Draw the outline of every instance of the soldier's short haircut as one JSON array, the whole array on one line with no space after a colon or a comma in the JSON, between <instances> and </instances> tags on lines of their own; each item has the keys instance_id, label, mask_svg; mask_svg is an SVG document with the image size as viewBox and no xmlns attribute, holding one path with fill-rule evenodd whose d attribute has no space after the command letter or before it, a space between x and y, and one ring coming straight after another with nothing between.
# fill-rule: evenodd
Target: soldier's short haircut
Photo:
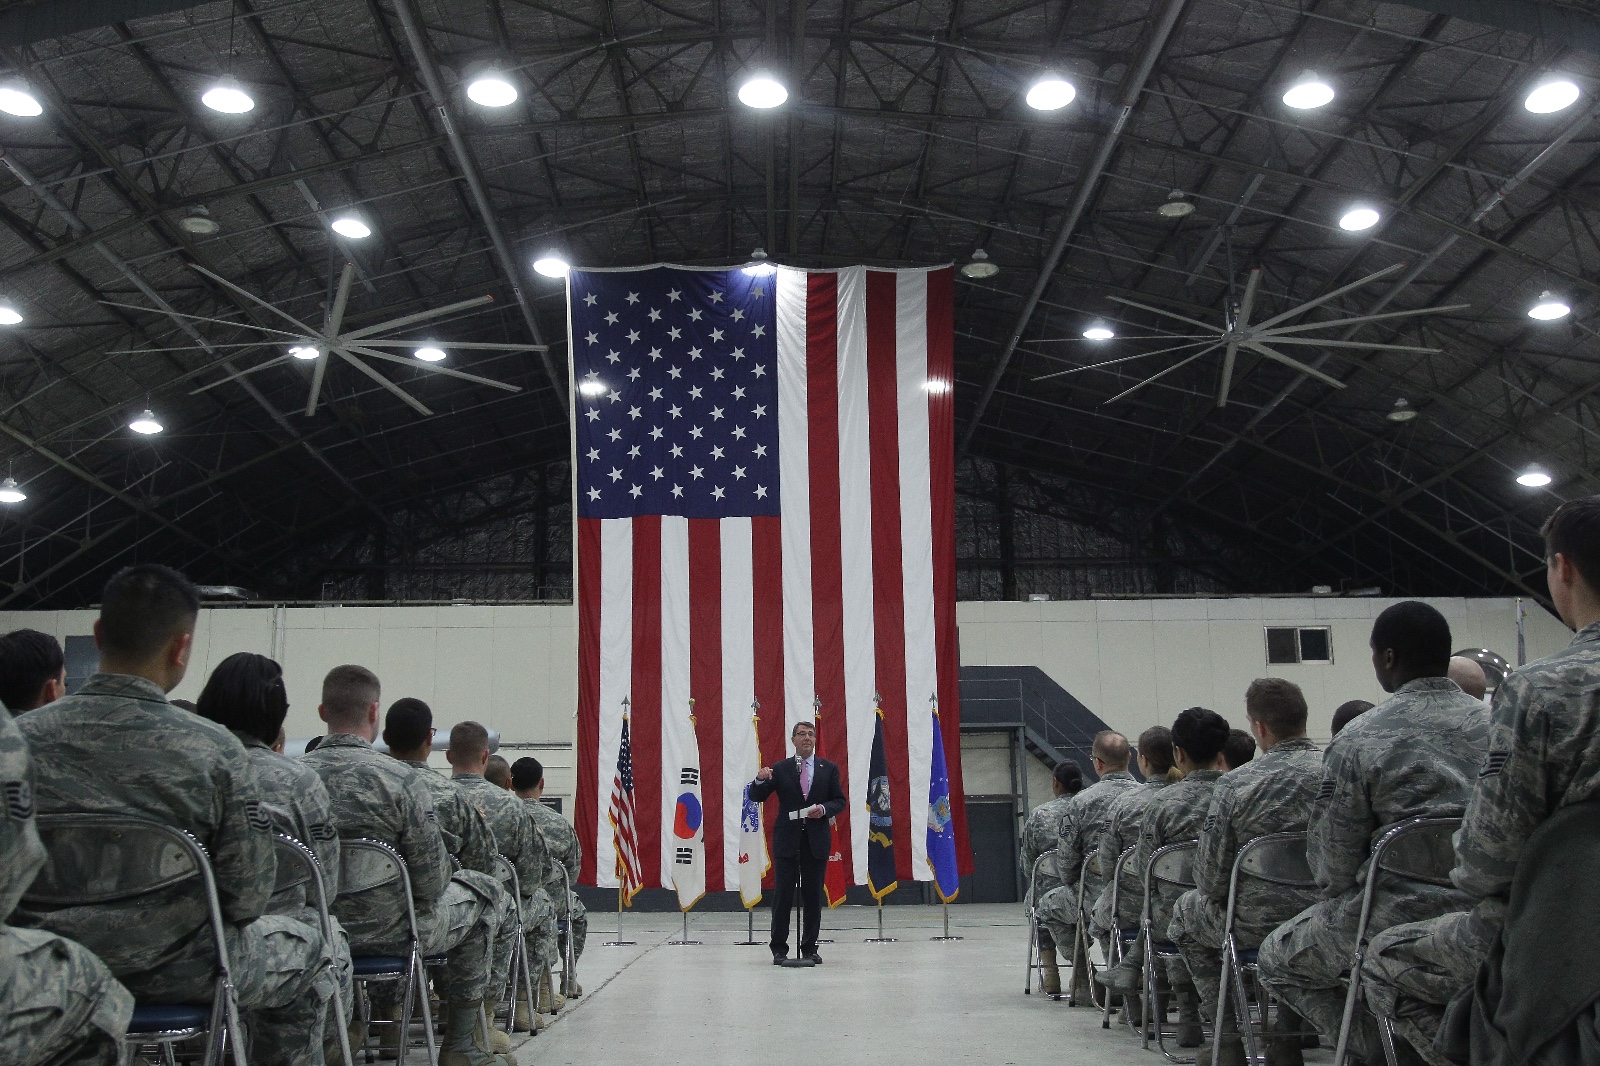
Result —
<instances>
[{"instance_id":1,"label":"soldier's short haircut","mask_svg":"<svg viewBox=\"0 0 1600 1066\"><path fill-rule=\"evenodd\" d=\"M1081 791L1084 786L1083 773L1081 766L1074 760L1070 758L1066 758L1056 764L1052 772L1053 779L1061 786L1064 794L1071 795Z\"/></svg>"},{"instance_id":2,"label":"soldier's short haircut","mask_svg":"<svg viewBox=\"0 0 1600 1066\"><path fill-rule=\"evenodd\" d=\"M1234 770L1253 759L1258 747L1253 736L1246 731L1236 728L1231 728L1221 754L1229 771Z\"/></svg>"},{"instance_id":3,"label":"soldier's short haircut","mask_svg":"<svg viewBox=\"0 0 1600 1066\"><path fill-rule=\"evenodd\" d=\"M1332 736L1337 737L1342 730L1352 721L1369 710L1374 706L1371 702L1357 699L1345 702L1336 709L1333 716L1331 730Z\"/></svg>"},{"instance_id":4,"label":"soldier's short haircut","mask_svg":"<svg viewBox=\"0 0 1600 1066\"><path fill-rule=\"evenodd\" d=\"M159 564L139 564L122 569L109 580L103 590L99 622L101 652L137 661L149 660L177 634L193 631L200 604L197 590L181 572Z\"/></svg>"},{"instance_id":5,"label":"soldier's short haircut","mask_svg":"<svg viewBox=\"0 0 1600 1066\"><path fill-rule=\"evenodd\" d=\"M1153 726L1140 733L1137 750L1144 758L1152 777L1163 777L1174 765L1172 731L1164 726Z\"/></svg>"},{"instance_id":6,"label":"soldier's short haircut","mask_svg":"<svg viewBox=\"0 0 1600 1066\"><path fill-rule=\"evenodd\" d=\"M506 760L497 754L489 756L484 772L485 779L501 788L510 789L514 786L510 767Z\"/></svg>"},{"instance_id":7,"label":"soldier's short haircut","mask_svg":"<svg viewBox=\"0 0 1600 1066\"><path fill-rule=\"evenodd\" d=\"M1192 762L1203 765L1211 763L1222 750L1227 741L1230 727L1226 719L1215 711L1200 707L1191 707L1179 713L1171 729L1171 739L1174 746L1182 748Z\"/></svg>"},{"instance_id":8,"label":"soldier's short haircut","mask_svg":"<svg viewBox=\"0 0 1600 1066\"><path fill-rule=\"evenodd\" d=\"M521 757L511 767L512 783L514 790L519 792L526 791L536 788L544 777L544 769L540 761L532 757Z\"/></svg>"},{"instance_id":9,"label":"soldier's short haircut","mask_svg":"<svg viewBox=\"0 0 1600 1066\"><path fill-rule=\"evenodd\" d=\"M1123 734L1112 730L1101 730L1094 738L1092 751L1094 756L1106 764L1108 769L1112 771L1126 770L1130 756L1130 751L1127 739Z\"/></svg>"},{"instance_id":10,"label":"soldier's short haircut","mask_svg":"<svg viewBox=\"0 0 1600 1066\"><path fill-rule=\"evenodd\" d=\"M59 678L64 670L65 660L61 646L54 636L36 630L24 628L15 630L0 637L0 700L12 713L21 713L35 708L45 683Z\"/></svg>"},{"instance_id":11,"label":"soldier's short haircut","mask_svg":"<svg viewBox=\"0 0 1600 1066\"><path fill-rule=\"evenodd\" d=\"M335 667L325 677L322 688L321 703L331 725L355 725L365 721L367 709L381 698L381 685L376 675L365 667L347 664Z\"/></svg>"},{"instance_id":12,"label":"soldier's short haircut","mask_svg":"<svg viewBox=\"0 0 1600 1066\"><path fill-rule=\"evenodd\" d=\"M276 741L290 706L281 667L275 660L255 653L239 652L225 658L211 673L194 707L195 713L232 730L254 738L270 746Z\"/></svg>"},{"instance_id":13,"label":"soldier's short haircut","mask_svg":"<svg viewBox=\"0 0 1600 1066\"><path fill-rule=\"evenodd\" d=\"M1545 541L1547 558L1561 553L1574 565L1584 582L1592 592L1600 593L1600 496L1588 496L1564 502L1547 518L1541 530Z\"/></svg>"},{"instance_id":14,"label":"soldier's short haircut","mask_svg":"<svg viewBox=\"0 0 1600 1066\"><path fill-rule=\"evenodd\" d=\"M474 760L480 755L488 752L488 733L485 727L474 721L463 721L453 727L450 734L448 754L452 764Z\"/></svg>"},{"instance_id":15,"label":"soldier's short haircut","mask_svg":"<svg viewBox=\"0 0 1600 1066\"><path fill-rule=\"evenodd\" d=\"M1371 634L1371 646L1375 651L1393 650L1399 665L1422 676L1445 676L1451 655L1452 639L1448 622L1437 609L1428 604L1412 600L1393 604L1382 612L1374 622Z\"/></svg>"},{"instance_id":16,"label":"soldier's short haircut","mask_svg":"<svg viewBox=\"0 0 1600 1066\"><path fill-rule=\"evenodd\" d=\"M430 738L433 720L431 709L423 700L408 697L397 700L386 713L382 736L392 751L405 753L416 751Z\"/></svg>"},{"instance_id":17,"label":"soldier's short haircut","mask_svg":"<svg viewBox=\"0 0 1600 1066\"><path fill-rule=\"evenodd\" d=\"M1284 679L1271 677L1254 679L1245 692L1246 717L1262 723L1275 739L1288 739L1305 735L1308 716L1308 705L1300 686Z\"/></svg>"}]
</instances>

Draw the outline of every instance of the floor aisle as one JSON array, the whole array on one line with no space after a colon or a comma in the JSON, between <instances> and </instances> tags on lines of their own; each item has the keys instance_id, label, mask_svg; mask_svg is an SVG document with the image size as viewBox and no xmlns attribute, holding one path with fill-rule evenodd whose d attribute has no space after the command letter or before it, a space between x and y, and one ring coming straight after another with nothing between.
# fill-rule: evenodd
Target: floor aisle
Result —
<instances>
[{"instance_id":1,"label":"floor aisle","mask_svg":"<svg viewBox=\"0 0 1600 1066\"><path fill-rule=\"evenodd\" d=\"M928 940L941 931L938 907L887 907L886 931L897 943L867 945L862 938L875 934L875 913L867 908L844 908L824 914L823 967L812 969L776 968L765 948L734 946L746 937L741 914L708 914L691 917L690 932L700 946L672 946L682 927L671 914L627 915L624 928L635 947L601 947L614 937L614 915L593 915L588 949L578 971L587 994L564 1010L552 1027L517 1050L520 1063L549 1066L808 1066L861 1063L918 1066L1073 1066L1094 1063L1163 1064L1155 1050L1144 1052L1126 1030L1101 1030L1098 1013L1022 992L1026 927L1018 906L952 906L952 932L965 938L951 943ZM1308 1064L1331 1057L1308 1052Z\"/></svg>"}]
</instances>

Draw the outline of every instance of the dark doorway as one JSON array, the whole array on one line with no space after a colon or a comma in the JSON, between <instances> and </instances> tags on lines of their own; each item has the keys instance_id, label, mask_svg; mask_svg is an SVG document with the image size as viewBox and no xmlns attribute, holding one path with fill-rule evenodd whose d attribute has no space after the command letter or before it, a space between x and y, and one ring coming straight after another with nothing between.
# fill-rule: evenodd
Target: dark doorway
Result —
<instances>
[{"instance_id":1,"label":"dark doorway","mask_svg":"<svg viewBox=\"0 0 1600 1066\"><path fill-rule=\"evenodd\" d=\"M963 880L962 899L974 903L1014 903L1018 901L1017 884L1018 846L1015 801L1009 797L992 798L967 796L968 830L975 872Z\"/></svg>"}]
</instances>

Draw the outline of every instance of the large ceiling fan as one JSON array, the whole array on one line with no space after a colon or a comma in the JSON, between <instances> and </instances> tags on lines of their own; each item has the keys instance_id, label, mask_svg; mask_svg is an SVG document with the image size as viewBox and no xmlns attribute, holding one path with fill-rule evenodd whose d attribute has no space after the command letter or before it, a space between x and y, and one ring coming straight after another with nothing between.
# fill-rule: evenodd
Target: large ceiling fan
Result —
<instances>
[{"instance_id":1,"label":"large ceiling fan","mask_svg":"<svg viewBox=\"0 0 1600 1066\"><path fill-rule=\"evenodd\" d=\"M1439 348L1341 339L1300 336L1311 331L1462 310L1471 305L1461 304L1346 317L1289 325L1284 324L1305 312L1400 270L1402 264L1395 264L1257 323L1250 322L1262 272L1259 267L1250 271L1241 300L1230 300L1220 327L1161 308L1114 295L1109 299L1206 331L1199 334L1173 335L1186 343L1041 375L1034 382L1192 348L1199 349L1105 401L1112 404L1218 349L1224 350L1216 394L1216 407L1227 406L1238 353L1242 349L1280 363L1336 388L1346 388L1342 381L1277 350L1278 346L1299 346L1426 353L1437 353Z\"/></svg>"},{"instance_id":2,"label":"large ceiling fan","mask_svg":"<svg viewBox=\"0 0 1600 1066\"><path fill-rule=\"evenodd\" d=\"M246 347L283 343L288 352L194 389L195 394L293 360L315 361L309 395L304 411L308 417L316 412L330 360L337 358L361 372L421 414L432 415L433 411L370 364L368 360L391 362L512 392L522 392L522 387L381 350L388 348L418 348L418 340L392 338L392 332L424 322L491 303L494 297L486 295L403 316L351 330L343 329L354 273L354 265L346 262L321 329L314 328L204 267L190 263L191 268L292 325L292 331L252 323L184 314L183 319L254 329L264 336ZM450 342L449 349L504 351L543 351L546 345L481 342ZM105 301L111 305L145 311L153 309Z\"/></svg>"}]
</instances>

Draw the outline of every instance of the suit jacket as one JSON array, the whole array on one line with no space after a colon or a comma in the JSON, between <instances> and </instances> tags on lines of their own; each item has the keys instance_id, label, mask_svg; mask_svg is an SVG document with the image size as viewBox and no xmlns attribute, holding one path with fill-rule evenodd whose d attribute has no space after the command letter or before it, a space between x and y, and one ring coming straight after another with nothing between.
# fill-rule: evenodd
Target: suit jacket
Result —
<instances>
[{"instance_id":1,"label":"suit jacket","mask_svg":"<svg viewBox=\"0 0 1600 1066\"><path fill-rule=\"evenodd\" d=\"M755 780L750 785L750 797L758 803L776 793L779 800L779 812L773 835L773 856L783 858L798 858L803 839L815 858L826 860L831 850L831 827L828 820L846 810L847 803L837 765L818 756L813 758L813 777L809 794L801 794L799 766L792 756L772 765L773 775L768 781ZM824 818L789 820L788 813L806 808L815 804L823 805Z\"/></svg>"}]
</instances>

